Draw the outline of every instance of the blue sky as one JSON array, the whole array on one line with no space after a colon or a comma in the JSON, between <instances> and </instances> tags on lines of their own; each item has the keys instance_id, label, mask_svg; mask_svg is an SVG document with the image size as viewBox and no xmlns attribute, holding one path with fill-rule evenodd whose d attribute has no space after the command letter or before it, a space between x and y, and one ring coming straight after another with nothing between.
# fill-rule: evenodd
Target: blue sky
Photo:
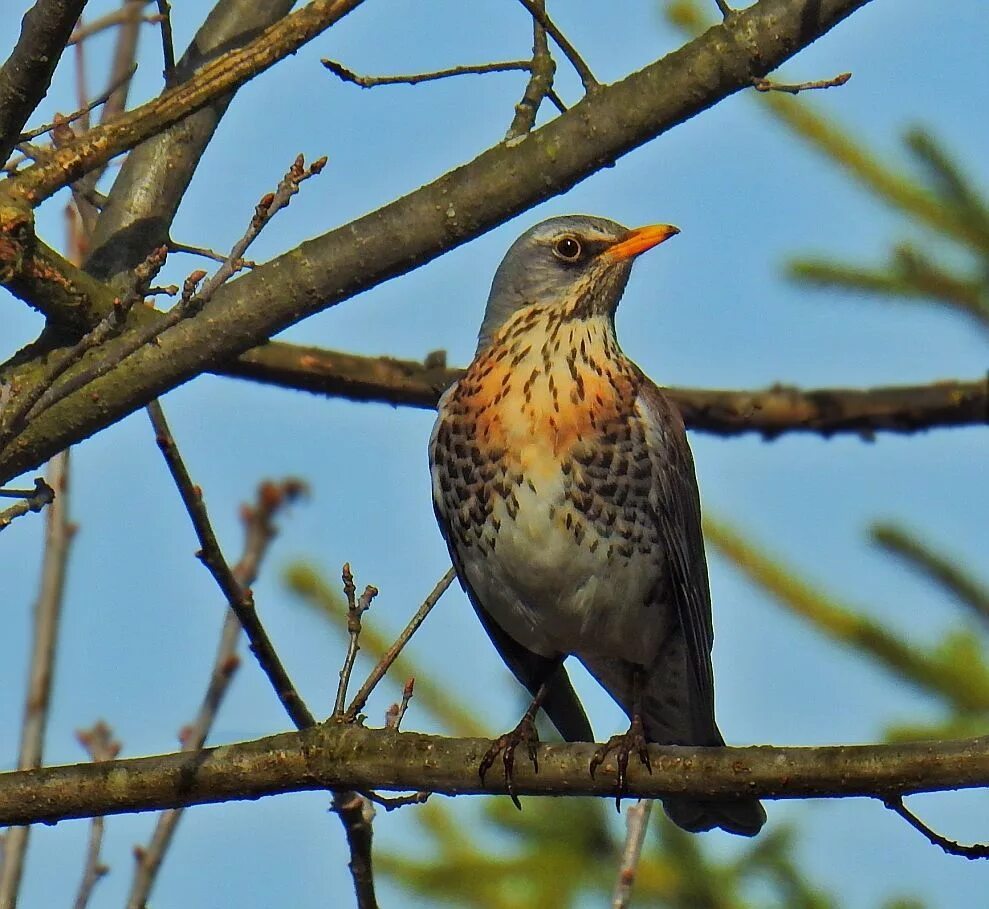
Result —
<instances>
[{"instance_id":1,"label":"blue sky","mask_svg":"<svg viewBox=\"0 0 989 909\"><path fill-rule=\"evenodd\" d=\"M406 277L385 284L285 332L288 341L416 359L439 347L458 365L470 359L491 275L514 236L540 218L581 210L637 225L665 220L681 226L682 235L639 261L619 312L618 332L627 352L659 383L754 389L777 381L808 386L921 382L984 375L987 344L963 319L931 309L809 291L781 277L787 256L813 252L880 264L893 241L920 236L761 111L754 92L746 92L701 115L555 199ZM240 92L205 158L172 230L175 239L224 249L241 235L259 196L273 187L296 154L329 155L329 165L262 234L249 255L261 261L424 183L501 139L525 80L517 73L367 91L337 82L318 65L324 55L367 74L405 72L528 55L531 37L526 13L514 2L368 2L332 30ZM205 376L166 396L166 411L230 556L241 546L236 510L262 477L303 476L313 485L312 499L292 509L255 593L268 629L314 713L329 713L342 651L340 640L287 596L278 575L293 559L310 558L335 578L343 560L382 591L373 611L380 624L397 630L447 566L446 550L433 522L425 453L432 413L336 401ZM194 557L195 541L142 414L137 414L74 451L72 512L81 527L73 550L46 758L55 764L83 759L72 732L102 716L112 724L130 756L167 751L199 703L223 615L217 590ZM890 623L913 642L934 642L958 616L955 608L868 545L864 530L875 518L901 520L973 564L983 555L989 495L984 477L984 428L898 437L777 440L692 438L704 504L844 598ZM855 77L843 88L792 100L831 114L894 165L910 168L899 138L911 124L929 127L985 188L989 23L984 4L876 0L786 67L790 79L817 79L850 69ZM720 560L712 558L719 721L732 743L812 744L873 741L888 722L933 719L935 705L864 662L821 641ZM155 904L323 906L350 895L341 832L320 794L189 810L155 893ZM878 804L862 801L769 804L770 823L799 818L802 857L814 878L834 889L843 908L866 909L892 893L913 893L944 909L978 904L985 887L985 867L942 855ZM515 724L520 698L458 589L447 594L411 647L416 658L439 669L495 731ZM663 21L658 3L572 1L550 9L602 81L615 80L683 43ZM0 556L7 584L5 633L0 639L2 768L14 764L31 605L38 575L41 520L27 517L3 534ZM76 886L87 829L83 821L35 830L22 905L64 905ZM245 662L215 729L212 742L251 738L289 727L255 665ZM105 855L112 868L91 905L118 906L130 880L130 846L148 838L151 815L109 819ZM918 809L950 837L985 840L986 793L917 798ZM35 337L41 319L4 294L0 340L3 356ZM160 88L160 47L150 26L143 34L134 97L147 98ZM604 693L581 684L599 738L623 725ZM414 826L409 810L377 818L377 843L399 849ZM75 108L71 66L63 65L39 117ZM177 47L184 47L198 22L200 4L172 4ZM60 196L38 215L41 235L59 246L64 230ZM26 2L0 8L0 53L12 46ZM87 49L95 92L108 41L96 38ZM561 58L557 88L573 102L580 86ZM162 277L177 282L200 262L176 256ZM378 719L398 689L384 687L368 709ZM413 704L406 727L433 729ZM710 840L727 853L734 845L717 833ZM91 18L113 5L90 0ZM402 904L385 886L383 901Z\"/></svg>"}]
</instances>

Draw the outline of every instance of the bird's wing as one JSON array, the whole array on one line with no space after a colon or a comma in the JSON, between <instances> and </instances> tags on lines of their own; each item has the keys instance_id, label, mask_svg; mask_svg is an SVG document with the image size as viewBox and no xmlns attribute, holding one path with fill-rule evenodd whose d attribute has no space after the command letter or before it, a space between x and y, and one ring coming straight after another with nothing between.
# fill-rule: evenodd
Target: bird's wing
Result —
<instances>
[{"instance_id":1,"label":"bird's wing","mask_svg":"<svg viewBox=\"0 0 989 909\"><path fill-rule=\"evenodd\" d=\"M463 566L463 557L451 528L443 492L438 473L441 469L436 454L440 426L447 417L445 405L456 388L456 383L441 397L438 407L439 414L429 442L429 459L433 485L433 502L435 515L459 580L484 628L502 659L521 684L534 696L546 680L552 679L541 708L566 741L594 741L593 733L585 712L573 688L566 670L558 660L535 653L519 643L500 627L484 606L468 581Z\"/></svg>"},{"instance_id":2,"label":"bird's wing","mask_svg":"<svg viewBox=\"0 0 989 909\"><path fill-rule=\"evenodd\" d=\"M653 469L653 481L650 502L667 562L670 582L666 591L673 601L683 634L692 699L699 720L709 722L713 727L714 693L712 662L713 628L709 584L701 526L701 512L693 461L681 415L677 409L648 378L643 375L634 409L643 427Z\"/></svg>"}]
</instances>

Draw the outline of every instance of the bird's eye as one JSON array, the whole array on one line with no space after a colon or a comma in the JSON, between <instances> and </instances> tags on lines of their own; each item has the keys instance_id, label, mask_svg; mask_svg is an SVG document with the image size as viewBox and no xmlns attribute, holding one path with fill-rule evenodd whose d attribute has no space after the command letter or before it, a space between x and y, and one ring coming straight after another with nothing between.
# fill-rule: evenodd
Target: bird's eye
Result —
<instances>
[{"instance_id":1,"label":"bird's eye","mask_svg":"<svg viewBox=\"0 0 989 909\"><path fill-rule=\"evenodd\" d=\"M559 258L567 262L576 262L582 255L582 247L579 241L575 238L569 235L563 237L556 241L553 250L555 255Z\"/></svg>"}]
</instances>

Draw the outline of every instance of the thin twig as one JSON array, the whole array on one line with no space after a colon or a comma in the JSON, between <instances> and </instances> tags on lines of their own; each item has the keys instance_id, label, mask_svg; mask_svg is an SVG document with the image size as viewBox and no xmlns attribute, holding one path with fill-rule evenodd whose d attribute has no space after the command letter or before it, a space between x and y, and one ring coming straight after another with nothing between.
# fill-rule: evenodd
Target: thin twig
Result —
<instances>
[{"instance_id":1,"label":"thin twig","mask_svg":"<svg viewBox=\"0 0 989 909\"><path fill-rule=\"evenodd\" d=\"M852 76L852 72L844 72L832 78L821 80L798 83L776 83L764 78L753 78L753 86L757 91L764 92L777 91L796 95L803 91L825 89L842 86L848 82Z\"/></svg>"},{"instance_id":2,"label":"thin twig","mask_svg":"<svg viewBox=\"0 0 989 909\"><path fill-rule=\"evenodd\" d=\"M357 74L337 62L324 58L320 61L326 68L344 81L352 83L364 88L370 88L385 85L404 84L413 85L461 75L525 70L530 70L532 62L525 60L487 63L483 64L458 66L436 71L414 74L386 76L366 76Z\"/></svg>"},{"instance_id":3,"label":"thin twig","mask_svg":"<svg viewBox=\"0 0 989 909\"><path fill-rule=\"evenodd\" d=\"M456 576L455 570L451 567L437 583L395 642L383 655L355 696L343 717L346 722L353 722L366 703L373 690L451 583Z\"/></svg>"},{"instance_id":4,"label":"thin twig","mask_svg":"<svg viewBox=\"0 0 989 909\"><path fill-rule=\"evenodd\" d=\"M552 88L555 71L555 64L550 53L545 29L539 21L533 18L533 53L529 66L530 76L522 97L516 106L514 117L506 135L507 142L525 135L533 129L541 102L551 94L555 95ZM546 0L536 0L538 7L544 10Z\"/></svg>"},{"instance_id":5,"label":"thin twig","mask_svg":"<svg viewBox=\"0 0 989 909\"><path fill-rule=\"evenodd\" d=\"M636 804L628 808L626 816L626 837L619 871L612 897L611 909L626 909L630 904L633 886L649 821L653 802L648 799L640 799Z\"/></svg>"},{"instance_id":6,"label":"thin twig","mask_svg":"<svg viewBox=\"0 0 989 909\"><path fill-rule=\"evenodd\" d=\"M243 587L249 587L255 582L263 559L277 531L273 521L277 511L303 494L307 488L300 480L288 479L279 483L265 482L259 486L255 504L242 506L241 515L245 530L244 550L232 573ZM237 654L241 625L235 613L228 608L207 688L195 719L179 734L183 752L197 752L204 746L221 704L240 662ZM134 850L137 858L134 877L126 904L127 909L143 909L149 898L159 870L176 831L183 808L164 810L160 815L148 845Z\"/></svg>"},{"instance_id":7,"label":"thin twig","mask_svg":"<svg viewBox=\"0 0 989 909\"><path fill-rule=\"evenodd\" d=\"M372 802L385 808L389 812L409 805L424 804L433 793L422 790L409 794L391 797L382 795L372 790L360 793Z\"/></svg>"},{"instance_id":8,"label":"thin twig","mask_svg":"<svg viewBox=\"0 0 989 909\"><path fill-rule=\"evenodd\" d=\"M886 807L895 812L915 829L928 839L930 843L939 847L947 854L966 858L972 860L989 858L989 844L973 844L969 845L961 844L946 838L932 829L905 806L901 794L894 797L884 797L883 801Z\"/></svg>"},{"instance_id":9,"label":"thin twig","mask_svg":"<svg viewBox=\"0 0 989 909\"><path fill-rule=\"evenodd\" d=\"M355 889L358 909L377 909L372 863L372 843L374 810L370 801L361 794L351 791L334 791L332 810L339 815L343 824L351 857L349 865Z\"/></svg>"},{"instance_id":10,"label":"thin twig","mask_svg":"<svg viewBox=\"0 0 989 909\"><path fill-rule=\"evenodd\" d=\"M358 600L355 595L356 591L353 577L349 563L344 563L342 570L343 587L348 606L347 614L348 646L344 661L339 674L339 679L333 711L333 717L343 717L349 683L359 649L359 638L361 630L361 617L369 608L378 591L375 587L368 585Z\"/></svg>"},{"instance_id":11,"label":"thin twig","mask_svg":"<svg viewBox=\"0 0 989 909\"><path fill-rule=\"evenodd\" d=\"M53 121L20 134L17 138L17 145L27 142L51 131L56 127L74 122L84 117L97 107L106 103L114 92L128 82L133 76L137 69L137 65L133 64L128 71L110 83L105 91L82 107L67 115L57 115Z\"/></svg>"},{"instance_id":12,"label":"thin twig","mask_svg":"<svg viewBox=\"0 0 989 909\"><path fill-rule=\"evenodd\" d=\"M133 15L128 9L129 2L120 8L76 27L73 31L66 46L72 46L107 29L130 22ZM153 14L146 16L139 16L138 21L152 23L159 21L158 15ZM138 7L145 5L151 0L137 0Z\"/></svg>"},{"instance_id":13,"label":"thin twig","mask_svg":"<svg viewBox=\"0 0 989 909\"><path fill-rule=\"evenodd\" d=\"M91 821L83 874L74 903L74 909L85 909L97 882L108 873L109 869L101 860L101 850L105 827L105 819L101 816L94 816ZM112 730L104 721L99 720L90 729L77 731L76 735L79 742L86 750L93 762L113 761L117 757L121 749L121 743L114 739Z\"/></svg>"},{"instance_id":14,"label":"thin twig","mask_svg":"<svg viewBox=\"0 0 989 909\"><path fill-rule=\"evenodd\" d=\"M414 692L415 681L415 677L410 677L407 681L403 689L403 695L400 703L392 704L386 712L385 719L385 727L399 731L403 720Z\"/></svg>"},{"instance_id":15,"label":"thin twig","mask_svg":"<svg viewBox=\"0 0 989 909\"><path fill-rule=\"evenodd\" d=\"M36 768L42 765L45 732L48 720L58 638L58 634L70 543L75 529L70 522L68 504L69 454L67 449L50 460L48 470L48 490L56 493L46 516L45 544L40 586L33 617L33 639L22 725L18 769L25 770ZM0 865L0 906L11 907L16 906L30 831L30 827L15 827L8 832L4 842L3 861Z\"/></svg>"},{"instance_id":16,"label":"thin twig","mask_svg":"<svg viewBox=\"0 0 989 909\"><path fill-rule=\"evenodd\" d=\"M209 248L185 244L169 239L166 244L169 252L183 253L200 256L223 263L229 258L229 254L218 252ZM233 263L235 270L255 268L257 264L254 260L240 259Z\"/></svg>"},{"instance_id":17,"label":"thin twig","mask_svg":"<svg viewBox=\"0 0 989 909\"><path fill-rule=\"evenodd\" d=\"M540 0L518 0L542 26L564 53L578 74L586 92L591 93L600 87L600 83L596 79L580 55L566 37L548 16Z\"/></svg>"},{"instance_id":18,"label":"thin twig","mask_svg":"<svg viewBox=\"0 0 989 909\"><path fill-rule=\"evenodd\" d=\"M35 478L35 490L5 489L0 489L0 496L5 497L22 499L14 505L0 512L0 531L4 530L13 520L30 512L39 512L45 507L53 502L55 498L54 490L41 478Z\"/></svg>"},{"instance_id":19,"label":"thin twig","mask_svg":"<svg viewBox=\"0 0 989 909\"><path fill-rule=\"evenodd\" d=\"M175 65L175 54L170 15L171 7L168 0L157 0L161 34L163 57L163 75L166 87L171 87L174 79Z\"/></svg>"},{"instance_id":20,"label":"thin twig","mask_svg":"<svg viewBox=\"0 0 989 909\"><path fill-rule=\"evenodd\" d=\"M723 19L727 19L732 15L734 11L725 0L714 0L717 6L722 15Z\"/></svg>"},{"instance_id":21,"label":"thin twig","mask_svg":"<svg viewBox=\"0 0 989 909\"><path fill-rule=\"evenodd\" d=\"M249 640L250 647L291 719L298 729L315 726L316 720L302 700L280 660L257 614L251 590L240 584L222 554L206 510L201 489L193 483L176 445L159 402L155 401L148 405L147 410L156 434L156 439L192 522L201 547L198 556L214 578L240 622Z\"/></svg>"}]
</instances>

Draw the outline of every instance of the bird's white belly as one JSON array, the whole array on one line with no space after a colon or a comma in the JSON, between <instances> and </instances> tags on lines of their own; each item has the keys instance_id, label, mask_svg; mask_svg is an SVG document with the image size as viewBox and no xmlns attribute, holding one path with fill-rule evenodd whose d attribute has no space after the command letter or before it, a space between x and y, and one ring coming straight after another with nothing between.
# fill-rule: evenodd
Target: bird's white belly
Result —
<instances>
[{"instance_id":1,"label":"bird's white belly","mask_svg":"<svg viewBox=\"0 0 989 909\"><path fill-rule=\"evenodd\" d=\"M534 490L524 482L514 490L518 505L513 519L504 501L496 503L491 518L497 527L493 551L480 558L475 553L464 559L465 573L485 608L505 631L528 649L547 656L563 653L579 653L618 657L646 664L651 662L667 632L667 618L657 607L645 605L656 579L656 558L636 551L629 558L613 552L614 539L600 534L593 524L584 521L563 497L562 475L540 481ZM575 532L574 523L580 521L584 532Z\"/></svg>"}]
</instances>

